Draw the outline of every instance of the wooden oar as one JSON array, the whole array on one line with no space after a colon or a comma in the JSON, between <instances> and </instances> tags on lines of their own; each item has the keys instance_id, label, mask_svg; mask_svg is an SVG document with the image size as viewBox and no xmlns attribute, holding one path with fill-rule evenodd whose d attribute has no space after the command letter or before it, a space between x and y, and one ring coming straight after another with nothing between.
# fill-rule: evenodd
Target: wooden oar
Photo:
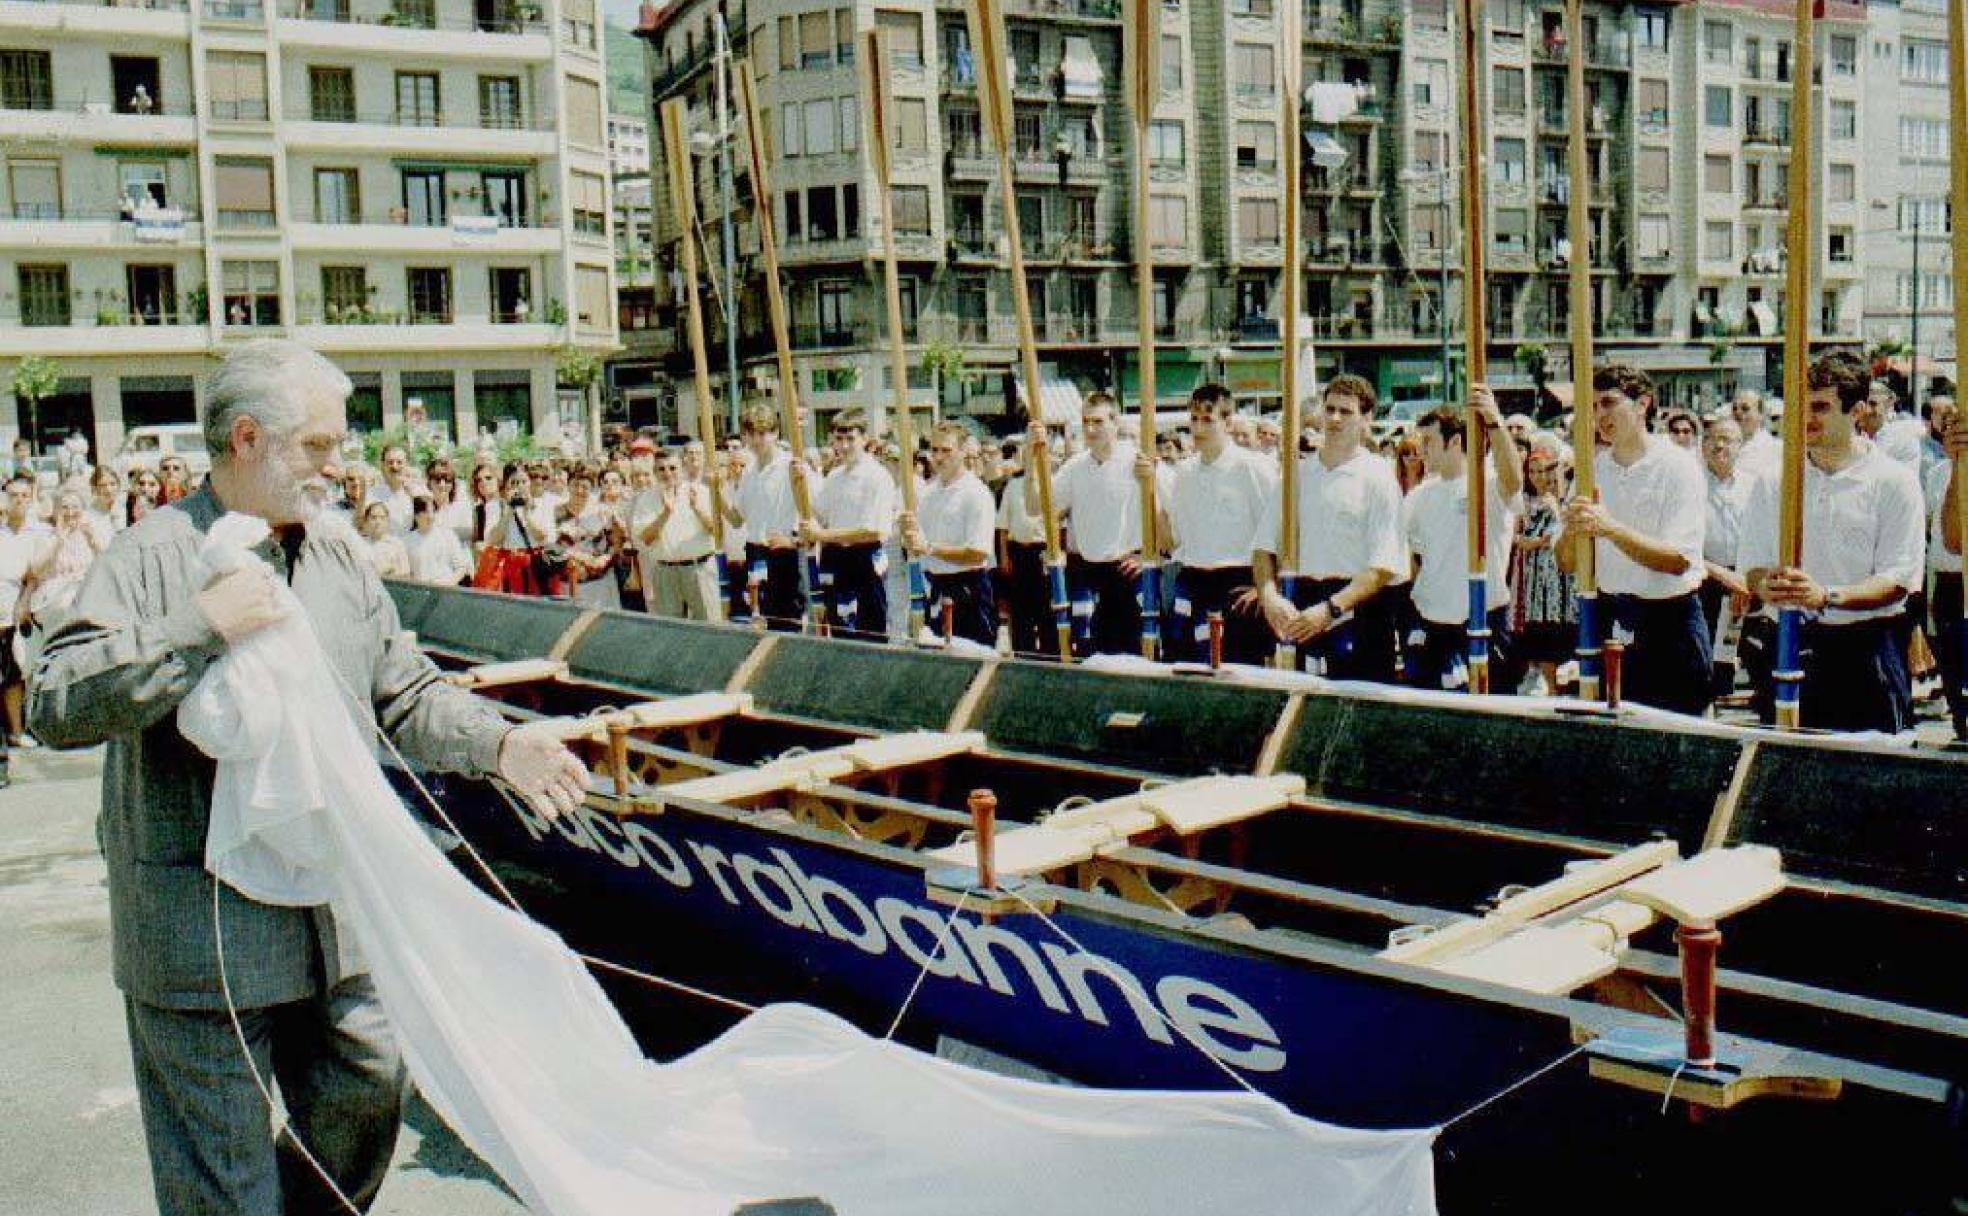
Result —
<instances>
[{"instance_id":1,"label":"wooden oar","mask_svg":"<svg viewBox=\"0 0 1968 1216\"><path fill-rule=\"evenodd\" d=\"M740 101L746 132L755 219L758 227L769 318L777 359L777 391L781 412L782 431L796 469L788 469L796 511L801 523L813 519L811 496L806 478L804 435L800 420L786 309L780 280L773 195L767 173L763 128L757 103L755 77L748 58L737 61ZM809 629L824 633L824 600L816 546L807 556L808 579L813 598L809 608Z\"/></svg>"},{"instance_id":2,"label":"wooden oar","mask_svg":"<svg viewBox=\"0 0 1968 1216\"><path fill-rule=\"evenodd\" d=\"M863 31L860 64L867 117L863 141L872 156L883 237L883 269L896 431L902 455L899 470L904 511L913 519L919 509L914 472L915 444L909 390L892 196L891 157L893 94L886 32L876 26ZM921 557L912 552L907 555L908 611L908 636L912 643L920 638L926 619L927 589Z\"/></svg>"},{"instance_id":3,"label":"wooden oar","mask_svg":"<svg viewBox=\"0 0 1968 1216\"><path fill-rule=\"evenodd\" d=\"M1135 131L1134 202L1137 272L1137 397L1140 413L1139 451L1152 462L1156 461L1156 346L1153 307L1153 243L1150 228L1150 176L1149 133L1153 112L1158 98L1161 0L1129 0L1127 34L1131 36L1130 87ZM1144 657L1154 660L1160 649L1160 547L1155 480L1152 475L1141 487L1141 647Z\"/></svg>"},{"instance_id":4,"label":"wooden oar","mask_svg":"<svg viewBox=\"0 0 1968 1216\"><path fill-rule=\"evenodd\" d=\"M1573 419L1572 432L1576 495L1587 501L1596 500L1596 407L1592 373L1593 351L1588 204L1590 185L1586 135L1585 42L1581 0L1567 0L1567 24L1571 53L1568 64L1568 158L1571 186L1568 201L1568 229L1571 248L1568 270ZM1596 571L1596 540L1582 534L1577 538L1575 563L1578 627L1575 655L1578 669L1578 690L1581 700L1597 701L1601 694L1601 642Z\"/></svg>"},{"instance_id":5,"label":"wooden oar","mask_svg":"<svg viewBox=\"0 0 1968 1216\"><path fill-rule=\"evenodd\" d=\"M726 585L723 496L713 418L714 412L699 291L696 239L697 222L694 179L685 132L686 102L680 97L664 102L659 119L668 167L671 202L681 231L680 266L686 297L686 329L692 356L699 436L706 449L706 473L711 497L716 568L720 597Z\"/></svg>"},{"instance_id":6,"label":"wooden oar","mask_svg":"<svg viewBox=\"0 0 1968 1216\"><path fill-rule=\"evenodd\" d=\"M1279 169L1282 189L1281 236L1283 270L1278 315L1281 357L1280 482L1280 517L1276 558L1279 592L1295 607L1299 575L1298 498L1298 470L1301 423L1298 366L1298 327L1302 290L1301 208L1302 204L1300 106L1302 9L1289 0L1277 8L1284 53L1279 56L1281 93ZM1274 653L1275 666L1290 670L1298 668L1299 646L1280 638Z\"/></svg>"},{"instance_id":7,"label":"wooden oar","mask_svg":"<svg viewBox=\"0 0 1968 1216\"><path fill-rule=\"evenodd\" d=\"M1813 220L1816 185L1812 140L1812 80L1814 72L1814 4L1818 0L1796 0L1791 128L1792 159L1788 218L1783 380L1784 401L1777 564L1785 569L1802 566L1804 446L1813 266L1816 261ZM1776 726L1794 731L1800 724L1802 610L1790 605L1779 612L1773 675Z\"/></svg>"},{"instance_id":8,"label":"wooden oar","mask_svg":"<svg viewBox=\"0 0 1968 1216\"><path fill-rule=\"evenodd\" d=\"M1486 135L1481 108L1483 67L1479 21L1486 8L1481 0L1460 0L1462 65L1461 132L1463 139L1463 169L1461 191L1465 240L1464 304L1467 381L1469 385L1487 383L1486 202L1480 190L1486 179ZM1489 635L1487 613L1485 434L1471 394L1465 424L1467 498L1468 642L1469 691L1476 694L1489 692Z\"/></svg>"},{"instance_id":9,"label":"wooden oar","mask_svg":"<svg viewBox=\"0 0 1968 1216\"><path fill-rule=\"evenodd\" d=\"M1950 180L1953 216L1960 217L1951 227L1956 335L1968 334L1968 10L1963 9L1968 0L1949 0ZM1955 459L1951 473L1956 496L1958 535L1968 539L1968 453ZM1968 656L1968 594L1963 594L1963 620L1939 625L1958 631L1956 656ZM1956 679L1968 683L1967 665L1957 658ZM1964 405L1957 388L1957 419ZM1913 307L1919 307L1917 283ZM1964 586L1968 586L1968 575L1963 575ZM1918 352L1913 355L1917 372Z\"/></svg>"},{"instance_id":10,"label":"wooden oar","mask_svg":"<svg viewBox=\"0 0 1968 1216\"><path fill-rule=\"evenodd\" d=\"M999 0L975 0L968 13L972 43L977 51L979 100L988 137L993 141L998 155L1010 276L1026 404L1033 420L1044 421L1041 387L1018 217L1007 76L1012 64L1004 46L1003 23ZM1048 450L1042 447L1033 453L1028 476L1032 477L1040 500L1052 604L1061 661L1070 663L1072 634L1058 516L1054 509Z\"/></svg>"}]
</instances>

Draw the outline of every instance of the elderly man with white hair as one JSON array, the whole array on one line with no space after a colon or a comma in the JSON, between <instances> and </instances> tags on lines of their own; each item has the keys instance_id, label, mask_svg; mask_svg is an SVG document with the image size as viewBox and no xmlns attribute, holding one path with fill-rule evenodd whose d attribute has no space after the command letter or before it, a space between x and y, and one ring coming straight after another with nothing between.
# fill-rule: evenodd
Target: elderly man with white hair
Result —
<instances>
[{"instance_id":1,"label":"elderly man with white hair","mask_svg":"<svg viewBox=\"0 0 1968 1216\"><path fill-rule=\"evenodd\" d=\"M160 1214L339 1212L371 1203L392 1159L405 1083L402 1061L358 950L339 934L329 907L270 906L216 883L204 865L215 765L180 733L174 711L227 649L286 615L276 582L290 586L364 731L381 730L405 754L434 769L501 776L545 812L571 810L585 789L585 769L545 731L515 730L488 704L450 685L401 633L396 609L341 516L314 508L308 486L327 475L347 433L348 378L318 354L288 341L257 341L235 349L209 380L204 431L213 462L207 485L119 533L85 576L67 619L51 634L31 680L28 711L36 734L55 747L108 745L98 837L107 862L115 981L121 989ZM228 512L258 516L274 527L253 563L213 578L199 556L207 529ZM276 1140L261 1079L279 1089L289 1129Z\"/></svg>"}]
</instances>

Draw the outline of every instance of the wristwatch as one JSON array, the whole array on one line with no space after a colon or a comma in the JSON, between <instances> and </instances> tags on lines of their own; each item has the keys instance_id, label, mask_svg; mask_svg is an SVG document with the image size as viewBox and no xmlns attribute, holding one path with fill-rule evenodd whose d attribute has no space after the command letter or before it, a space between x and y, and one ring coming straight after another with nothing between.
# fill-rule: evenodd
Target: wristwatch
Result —
<instances>
[{"instance_id":1,"label":"wristwatch","mask_svg":"<svg viewBox=\"0 0 1968 1216\"><path fill-rule=\"evenodd\" d=\"M1843 597L1839 589L1827 587L1825 591L1824 602L1824 609L1834 609L1843 607Z\"/></svg>"}]
</instances>

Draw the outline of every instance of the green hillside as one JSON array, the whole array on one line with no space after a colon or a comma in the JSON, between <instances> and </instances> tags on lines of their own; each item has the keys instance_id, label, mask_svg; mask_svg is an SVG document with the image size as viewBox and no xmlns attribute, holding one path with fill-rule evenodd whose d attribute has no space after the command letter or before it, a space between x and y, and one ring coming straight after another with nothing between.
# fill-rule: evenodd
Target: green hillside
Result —
<instances>
[{"instance_id":1,"label":"green hillside","mask_svg":"<svg viewBox=\"0 0 1968 1216\"><path fill-rule=\"evenodd\" d=\"M645 44L634 35L632 24L618 24L611 21L608 26L605 43L611 112L622 114L632 114L646 118L648 106L644 57Z\"/></svg>"}]
</instances>

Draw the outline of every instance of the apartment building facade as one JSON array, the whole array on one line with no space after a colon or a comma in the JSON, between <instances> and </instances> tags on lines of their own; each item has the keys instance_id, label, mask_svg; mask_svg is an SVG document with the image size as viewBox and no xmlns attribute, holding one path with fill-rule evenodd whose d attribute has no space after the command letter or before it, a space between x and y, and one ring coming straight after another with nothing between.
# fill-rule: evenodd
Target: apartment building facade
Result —
<instances>
[{"instance_id":1,"label":"apartment building facade","mask_svg":"<svg viewBox=\"0 0 1968 1216\"><path fill-rule=\"evenodd\" d=\"M56 359L62 388L23 418L10 398L0 421L46 445L77 429L110 453L130 426L194 421L214 360L243 339L286 335L325 352L352 376L351 423L376 428L400 420L408 402L464 439L502 423L538 430L551 422L584 432L586 400L557 386L556 352L564 346L606 350L616 333L599 33L591 0L192 0L145 0L139 5L0 0L0 154L6 159L0 215L0 376L28 354Z\"/></svg>"},{"instance_id":2,"label":"apartment building facade","mask_svg":"<svg viewBox=\"0 0 1968 1216\"><path fill-rule=\"evenodd\" d=\"M1586 4L1587 106L1573 116L1565 88L1571 36L1557 2L1489 0L1477 61L1487 128L1480 198L1486 208L1490 377L1519 405L1555 406L1568 379L1569 277L1573 256L1589 258L1597 349L1654 371L1671 403L1712 404L1739 386L1777 383L1783 318L1783 250L1789 166L1790 8L1783 0L1715 0L1686 4ZM879 405L886 388L875 241L861 205L872 185L853 128L852 31L880 22L904 50L895 80L905 145L896 168L912 363L947 340L963 351L969 383L939 403L985 415L1004 412L1013 336L996 163L975 112L975 72L961 5L756 0L728 11L738 49L758 70L803 389L818 413L842 404ZM1345 369L1370 376L1388 396L1422 403L1462 380L1460 51L1454 0L1303 0L1304 307L1321 378ZM1202 376L1220 376L1258 406L1276 402L1282 187L1277 177L1283 0L1170 3L1161 6L1161 91L1148 142L1152 183L1146 224L1154 253L1159 395L1167 409ZM1013 0L1004 7L1013 70L1018 209L1047 380L1134 392L1132 121L1121 96L1118 12L1101 0ZM1832 4L1818 27L1813 123L1821 268L1811 311L1813 340L1860 341L1873 327L1866 269L1876 249L1868 219L1877 113L1896 111L1859 4ZM655 97L687 96L698 125L706 121L706 0L680 0L646 27ZM1572 250L1567 138L1576 119L1587 128L1588 247ZM764 373L770 350L762 330L738 336L745 364ZM655 242L666 250L676 238L658 200ZM700 206L709 218L723 205L699 172Z\"/></svg>"}]
</instances>

